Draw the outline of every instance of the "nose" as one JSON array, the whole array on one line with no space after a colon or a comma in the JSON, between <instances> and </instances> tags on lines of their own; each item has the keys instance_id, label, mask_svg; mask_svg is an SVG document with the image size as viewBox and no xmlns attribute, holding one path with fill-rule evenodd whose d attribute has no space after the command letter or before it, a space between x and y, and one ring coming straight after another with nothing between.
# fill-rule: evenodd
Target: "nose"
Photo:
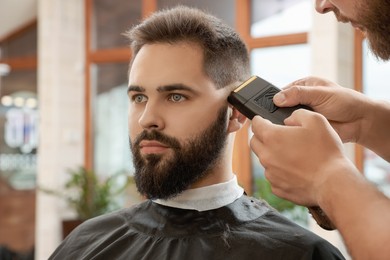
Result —
<instances>
[{"instance_id":1,"label":"nose","mask_svg":"<svg viewBox=\"0 0 390 260\"><path fill-rule=\"evenodd\" d=\"M164 121L162 117L162 112L157 105L153 105L150 101L145 106L145 107L138 121L140 125L143 129L152 130L152 129L159 130L163 129L164 127Z\"/></svg>"},{"instance_id":2,"label":"nose","mask_svg":"<svg viewBox=\"0 0 390 260\"><path fill-rule=\"evenodd\" d=\"M334 9L334 5L327 0L316 0L315 8L318 13L324 14L329 12L333 10Z\"/></svg>"}]
</instances>

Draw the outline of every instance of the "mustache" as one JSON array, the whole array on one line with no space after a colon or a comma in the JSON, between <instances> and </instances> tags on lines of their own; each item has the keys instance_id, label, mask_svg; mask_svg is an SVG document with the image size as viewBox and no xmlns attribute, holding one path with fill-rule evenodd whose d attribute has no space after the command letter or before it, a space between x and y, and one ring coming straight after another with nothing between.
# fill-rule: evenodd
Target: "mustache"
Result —
<instances>
[{"instance_id":1,"label":"mustache","mask_svg":"<svg viewBox=\"0 0 390 260\"><path fill-rule=\"evenodd\" d=\"M148 131L144 130L136 137L134 141L134 145L135 147L139 147L141 141L144 140L154 140L175 149L180 149L181 147L180 143L179 142L176 138L166 135L156 130L154 130Z\"/></svg>"}]
</instances>

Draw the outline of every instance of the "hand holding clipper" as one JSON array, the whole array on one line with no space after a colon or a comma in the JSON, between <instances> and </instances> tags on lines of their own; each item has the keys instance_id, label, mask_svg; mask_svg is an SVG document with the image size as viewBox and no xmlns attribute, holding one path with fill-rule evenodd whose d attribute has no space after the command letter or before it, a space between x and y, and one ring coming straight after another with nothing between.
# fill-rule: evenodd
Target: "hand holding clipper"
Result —
<instances>
[{"instance_id":1,"label":"hand holding clipper","mask_svg":"<svg viewBox=\"0 0 390 260\"><path fill-rule=\"evenodd\" d=\"M294 110L302 108L311 110L311 108L303 105L299 105L292 107L277 107L273 102L273 96L281 90L263 79L256 76L253 76L237 87L228 97L228 102L238 109L241 113L251 120L255 115L259 115L275 124L284 125L284 119L290 116ZM318 224L323 228L327 230L333 230L337 228L334 225L319 206L314 206L312 207L308 207L309 211Z\"/></svg>"}]
</instances>

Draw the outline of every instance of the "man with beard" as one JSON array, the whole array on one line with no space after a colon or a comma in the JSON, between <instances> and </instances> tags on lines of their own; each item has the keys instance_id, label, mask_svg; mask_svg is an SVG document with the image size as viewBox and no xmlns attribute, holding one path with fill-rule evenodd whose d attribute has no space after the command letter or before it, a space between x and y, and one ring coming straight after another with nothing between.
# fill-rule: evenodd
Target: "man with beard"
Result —
<instances>
[{"instance_id":1,"label":"man with beard","mask_svg":"<svg viewBox=\"0 0 390 260\"><path fill-rule=\"evenodd\" d=\"M273 192L281 197L305 206L318 205L323 209L340 231L350 252L354 259L390 259L390 242L390 200L363 177L346 155L342 145L343 142L355 142L370 149L390 163L390 103L372 100L355 91L341 87L329 81L312 77L293 82L273 98L276 106L293 106L301 103L312 107L315 112L300 109L284 121L286 126L274 125L258 116L253 119L252 124L254 134L250 145L266 169L265 175L271 183ZM340 22L349 22L356 28L364 32L369 42L372 51L381 60L390 60L390 0L316 0L316 8L319 13L326 13L332 11Z\"/></svg>"},{"instance_id":2,"label":"man with beard","mask_svg":"<svg viewBox=\"0 0 390 260\"><path fill-rule=\"evenodd\" d=\"M84 223L71 233L53 254L50 259L257 259L344 259L338 250L324 239L286 219L262 201L247 197L239 185L232 170L232 152L235 132L240 129L245 119L237 110L228 105L227 98L232 89L249 77L249 60L246 46L235 32L216 18L198 10L185 7L177 7L156 13L128 32L133 53L129 76L129 133L137 187L147 200L136 206L92 219Z\"/></svg>"}]
</instances>

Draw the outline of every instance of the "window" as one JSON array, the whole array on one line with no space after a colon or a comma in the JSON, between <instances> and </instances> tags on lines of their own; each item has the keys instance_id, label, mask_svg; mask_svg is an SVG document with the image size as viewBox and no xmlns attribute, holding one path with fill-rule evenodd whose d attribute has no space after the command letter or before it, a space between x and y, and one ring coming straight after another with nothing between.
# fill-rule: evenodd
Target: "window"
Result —
<instances>
[{"instance_id":1,"label":"window","mask_svg":"<svg viewBox=\"0 0 390 260\"><path fill-rule=\"evenodd\" d=\"M93 0L93 7L91 43L92 49L106 49L120 47L127 47L128 43L122 34L126 31L133 25L137 23L141 20L141 1L116 0L112 1L100 0Z\"/></svg>"},{"instance_id":2,"label":"window","mask_svg":"<svg viewBox=\"0 0 390 260\"><path fill-rule=\"evenodd\" d=\"M93 65L92 72L96 81L94 87L96 94L94 97L94 115L93 119L94 123L94 169L100 175L109 175L117 173L121 171L128 171L132 168L128 135L128 124L127 115L128 107L127 84L127 77L128 63L109 63L105 64Z\"/></svg>"},{"instance_id":3,"label":"window","mask_svg":"<svg viewBox=\"0 0 390 260\"><path fill-rule=\"evenodd\" d=\"M37 159L38 131L38 111L37 88L36 56L37 52L37 29L35 21L0 43L0 63L2 63L0 75L0 178L5 179L12 188L19 190L35 190Z\"/></svg>"},{"instance_id":4,"label":"window","mask_svg":"<svg viewBox=\"0 0 390 260\"><path fill-rule=\"evenodd\" d=\"M295 45L279 46L276 47L260 48L252 50L251 55L251 66L252 74L257 75L263 78L279 88L283 87L289 83L299 78L307 76L310 72L310 49L308 44L299 44Z\"/></svg>"},{"instance_id":5,"label":"window","mask_svg":"<svg viewBox=\"0 0 390 260\"><path fill-rule=\"evenodd\" d=\"M390 63L385 63L377 60L375 56L369 51L367 40L363 40L363 45L363 91L367 96L377 100L390 100L390 94L388 90L388 81L385 79L388 77L390 69ZM390 167L389 163L368 149L364 149L364 173L367 178L374 183L388 196L390 196Z\"/></svg>"},{"instance_id":6,"label":"window","mask_svg":"<svg viewBox=\"0 0 390 260\"><path fill-rule=\"evenodd\" d=\"M12 33L0 41L0 210L2 218L0 222L0 243L21 251L28 251L34 243L35 221L35 195L37 168L38 122L37 73L37 22L33 21Z\"/></svg>"},{"instance_id":7,"label":"window","mask_svg":"<svg viewBox=\"0 0 390 260\"><path fill-rule=\"evenodd\" d=\"M252 37L261 37L275 35L289 34L305 32L309 31L311 27L311 19L312 5L311 1L305 0L270 0L266 1L262 0L252 0L251 17L251 33Z\"/></svg>"},{"instance_id":8,"label":"window","mask_svg":"<svg viewBox=\"0 0 390 260\"><path fill-rule=\"evenodd\" d=\"M144 1L135 1L117 0L113 1L95 0L86 0L86 17L88 17L86 28L87 45L86 50L87 75L86 82L86 103L87 107L86 118L85 167L92 168L100 174L112 174L126 167L123 157L128 157L126 163L130 163L131 159L128 156L128 139L122 139L127 137L127 109L125 105L127 101L126 89L121 96L120 89L127 85L127 73L130 56L130 52L126 38L123 34L142 19L144 8ZM105 118L101 115L107 115L113 112L112 116ZM115 114L116 109L123 109L119 114ZM114 136L113 132L122 133ZM120 121L119 115L123 116Z\"/></svg>"},{"instance_id":9,"label":"window","mask_svg":"<svg viewBox=\"0 0 390 260\"><path fill-rule=\"evenodd\" d=\"M184 5L198 8L206 11L218 17L223 20L229 25L234 28L235 26L235 0L215 0L211 1L207 0L157 0L158 9L163 9L171 7L178 5Z\"/></svg>"}]
</instances>

